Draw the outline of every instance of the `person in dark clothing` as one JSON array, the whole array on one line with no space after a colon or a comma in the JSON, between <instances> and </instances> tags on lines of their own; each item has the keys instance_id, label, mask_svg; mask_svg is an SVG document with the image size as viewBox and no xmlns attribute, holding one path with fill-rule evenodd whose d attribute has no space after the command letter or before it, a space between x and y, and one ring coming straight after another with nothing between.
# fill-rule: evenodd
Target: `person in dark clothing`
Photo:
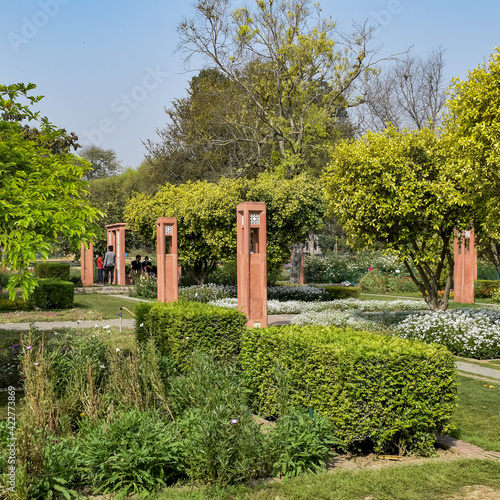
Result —
<instances>
[{"instance_id":1,"label":"person in dark clothing","mask_svg":"<svg viewBox=\"0 0 500 500\"><path fill-rule=\"evenodd\" d=\"M152 262L150 261L148 256L146 256L142 264L142 268L144 273L150 275L152 275L152 270L153 270L152 266Z\"/></svg>"},{"instance_id":2,"label":"person in dark clothing","mask_svg":"<svg viewBox=\"0 0 500 500\"><path fill-rule=\"evenodd\" d=\"M135 260L131 262L131 271L132 277L135 281L135 278L142 270L141 256L137 255Z\"/></svg>"},{"instance_id":3,"label":"person in dark clothing","mask_svg":"<svg viewBox=\"0 0 500 500\"><path fill-rule=\"evenodd\" d=\"M110 278L109 284L112 284L114 280L114 275L115 261L116 257L113 251L113 246L109 244L108 249L105 255L103 264L105 273L104 277L105 285L108 280L109 274L111 279Z\"/></svg>"}]
</instances>

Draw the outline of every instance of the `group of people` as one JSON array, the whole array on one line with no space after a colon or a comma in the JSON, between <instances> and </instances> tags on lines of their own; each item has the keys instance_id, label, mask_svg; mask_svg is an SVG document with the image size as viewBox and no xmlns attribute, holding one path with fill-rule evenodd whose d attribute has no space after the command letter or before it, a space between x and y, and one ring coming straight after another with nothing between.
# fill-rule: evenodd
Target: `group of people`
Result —
<instances>
[{"instance_id":1,"label":"group of people","mask_svg":"<svg viewBox=\"0 0 500 500\"><path fill-rule=\"evenodd\" d=\"M108 245L108 251L104 254L104 260L102 256L98 251L96 254L96 264L98 272L98 286L102 286L106 283L112 284L114 280L114 272L116 261L116 256L113 250L113 245ZM137 255L135 260L131 262L131 267L132 277L134 278L141 272L154 277L152 262L150 261L148 256L145 256L144 261L141 262L141 256Z\"/></svg>"},{"instance_id":2,"label":"group of people","mask_svg":"<svg viewBox=\"0 0 500 500\"><path fill-rule=\"evenodd\" d=\"M148 256L145 256L144 261L141 262L141 255L137 255L135 260L131 262L131 266L132 276L134 277L141 272L146 274L150 276L155 276L153 269L152 262L150 261Z\"/></svg>"}]
</instances>

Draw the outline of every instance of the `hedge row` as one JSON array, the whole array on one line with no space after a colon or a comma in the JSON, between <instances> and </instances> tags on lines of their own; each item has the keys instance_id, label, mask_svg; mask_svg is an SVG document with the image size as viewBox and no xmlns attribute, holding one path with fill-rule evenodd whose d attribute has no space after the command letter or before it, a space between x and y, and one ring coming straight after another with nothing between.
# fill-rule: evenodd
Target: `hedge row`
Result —
<instances>
[{"instance_id":1,"label":"hedge row","mask_svg":"<svg viewBox=\"0 0 500 500\"><path fill-rule=\"evenodd\" d=\"M35 262L34 269L35 277L40 278L48 279L49 278L59 279L63 281L70 281L70 263L50 262Z\"/></svg>"},{"instance_id":2,"label":"hedge row","mask_svg":"<svg viewBox=\"0 0 500 500\"><path fill-rule=\"evenodd\" d=\"M346 448L369 443L378 452L416 452L427 455L432 452L436 433L447 432L451 415L455 407L456 391L453 356L444 348L419 342L411 342L392 337L329 327L304 327L290 326L247 330L242 341L241 360L242 367L249 379L254 411L265 417L278 415L279 395L285 390L278 387L277 380L285 378L289 403L295 406L311 407L330 419L338 437Z\"/></svg>"},{"instance_id":3,"label":"hedge row","mask_svg":"<svg viewBox=\"0 0 500 500\"><path fill-rule=\"evenodd\" d=\"M74 283L57 279L39 279L33 293L33 299L34 305L42 309L57 309L70 308L73 306L74 298Z\"/></svg>"},{"instance_id":4,"label":"hedge row","mask_svg":"<svg viewBox=\"0 0 500 500\"><path fill-rule=\"evenodd\" d=\"M359 287L346 287L333 285L329 285L324 287L325 290L329 295L330 300L337 300L351 298L359 298L361 292Z\"/></svg>"},{"instance_id":5,"label":"hedge row","mask_svg":"<svg viewBox=\"0 0 500 500\"><path fill-rule=\"evenodd\" d=\"M210 352L219 361L233 364L237 363L240 350L241 339L246 328L247 321L245 315L239 311L200 303L179 301L171 303L141 303L136 306L136 334L138 342L145 342L149 336L153 337L161 354L170 357L176 364L177 370L184 371L188 369L190 365L193 351Z\"/></svg>"},{"instance_id":6,"label":"hedge row","mask_svg":"<svg viewBox=\"0 0 500 500\"><path fill-rule=\"evenodd\" d=\"M387 336L338 328L313 326L303 327L294 326L247 329L245 316L237 311L198 303L179 302L175 303L141 303L136 306L136 333L139 342L143 342L152 334L161 353L173 359L180 371L188 370L193 351L211 352L221 361L241 364L247 378L254 412L266 417L278 416L282 403L300 407L310 407L330 419L337 435L346 449L364 445L372 446L378 452L402 453L409 452L428 454L432 452L436 433L447 432L456 397L454 360L446 348Z\"/></svg>"}]
</instances>

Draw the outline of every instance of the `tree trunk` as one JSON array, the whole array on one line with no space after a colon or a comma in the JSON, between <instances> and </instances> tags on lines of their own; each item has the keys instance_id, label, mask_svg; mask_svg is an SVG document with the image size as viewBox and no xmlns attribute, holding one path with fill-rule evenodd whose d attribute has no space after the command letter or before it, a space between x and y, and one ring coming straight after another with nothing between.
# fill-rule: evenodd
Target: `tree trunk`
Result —
<instances>
[{"instance_id":1,"label":"tree trunk","mask_svg":"<svg viewBox=\"0 0 500 500\"><path fill-rule=\"evenodd\" d=\"M303 243L293 243L291 249L291 258L290 281L291 284L300 284L300 278L302 261L303 247Z\"/></svg>"}]
</instances>

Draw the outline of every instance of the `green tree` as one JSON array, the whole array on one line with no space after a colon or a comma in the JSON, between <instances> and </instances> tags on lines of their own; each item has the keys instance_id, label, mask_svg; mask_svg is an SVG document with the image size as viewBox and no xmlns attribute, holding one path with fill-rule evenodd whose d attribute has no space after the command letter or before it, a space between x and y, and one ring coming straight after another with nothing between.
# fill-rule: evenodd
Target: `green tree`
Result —
<instances>
[{"instance_id":1,"label":"green tree","mask_svg":"<svg viewBox=\"0 0 500 500\"><path fill-rule=\"evenodd\" d=\"M454 265L452 244L455 228L464 229L470 221L472 210L463 197L460 187L450 178L447 166L448 154L446 147L432 130L406 131L398 132L393 126L380 133L370 132L355 142L344 142L336 148L334 160L324 173L325 192L330 205L330 212L336 216L348 236L358 248L369 248L376 244L382 244L389 253L393 254L402 262L432 310L445 310L448 306L450 289L452 284ZM438 291L444 284L444 295L441 300L438 296Z\"/></svg>"},{"instance_id":2,"label":"green tree","mask_svg":"<svg viewBox=\"0 0 500 500\"><path fill-rule=\"evenodd\" d=\"M121 170L121 164L113 150L105 150L94 145L90 145L82 148L80 155L83 158L91 164L91 168L85 175L85 180L91 180L105 178L117 175Z\"/></svg>"},{"instance_id":3,"label":"green tree","mask_svg":"<svg viewBox=\"0 0 500 500\"><path fill-rule=\"evenodd\" d=\"M15 296L15 287L20 285L26 298L36 283L28 268L38 255L46 259L60 234L67 236L72 242L92 240L96 234L96 222L99 212L88 205L88 183L81 179L90 167L88 163L61 148L54 149L54 144L65 144L73 142L63 130L56 128L45 117L40 118L38 113L32 111L32 106L43 97L29 95L37 87L33 84L0 85L0 245L2 252L3 265L17 272L11 279L8 286L11 298ZM25 134L26 128L21 122L31 123L33 120L38 123L37 134Z\"/></svg>"},{"instance_id":4,"label":"green tree","mask_svg":"<svg viewBox=\"0 0 500 500\"><path fill-rule=\"evenodd\" d=\"M483 248L500 273L500 179L499 175L500 159L500 52L498 48L486 63L469 72L467 80L455 79L450 87L447 105L449 111L445 121L446 130L444 135L448 143L451 154L450 167L456 182L462 186L463 192L462 196L474 204L476 210L472 221Z\"/></svg>"},{"instance_id":5,"label":"green tree","mask_svg":"<svg viewBox=\"0 0 500 500\"><path fill-rule=\"evenodd\" d=\"M268 267L271 271L289 259L291 243L305 240L310 229L320 226L326 207L317 181L304 174L288 180L280 179L270 174L262 174L254 180L222 178L217 185L206 181L190 182L177 186L167 185L154 195L140 194L130 200L125 209L125 217L129 227L139 232L146 240L155 241L156 219L163 216L176 217L178 222L179 263L199 283L203 283L220 261L236 261L236 205L245 200L265 201L267 207Z\"/></svg>"},{"instance_id":6,"label":"green tree","mask_svg":"<svg viewBox=\"0 0 500 500\"><path fill-rule=\"evenodd\" d=\"M200 0L196 5L197 16L180 24L181 47L189 54L203 57L209 68L215 69L236 86L240 100L239 113L225 116L225 124L230 131L229 140L245 145L239 151L247 154L244 158L245 168L277 170L287 177L303 171L319 173L324 165L328 152L328 145L349 129L346 108L357 104L356 84L367 75L374 61L368 47L370 33L363 28L356 28L354 36L350 38L336 31L335 23L329 19L322 19L319 6L307 0L260 0L255 2L255 9L243 8L231 11L229 0Z\"/></svg>"}]
</instances>

